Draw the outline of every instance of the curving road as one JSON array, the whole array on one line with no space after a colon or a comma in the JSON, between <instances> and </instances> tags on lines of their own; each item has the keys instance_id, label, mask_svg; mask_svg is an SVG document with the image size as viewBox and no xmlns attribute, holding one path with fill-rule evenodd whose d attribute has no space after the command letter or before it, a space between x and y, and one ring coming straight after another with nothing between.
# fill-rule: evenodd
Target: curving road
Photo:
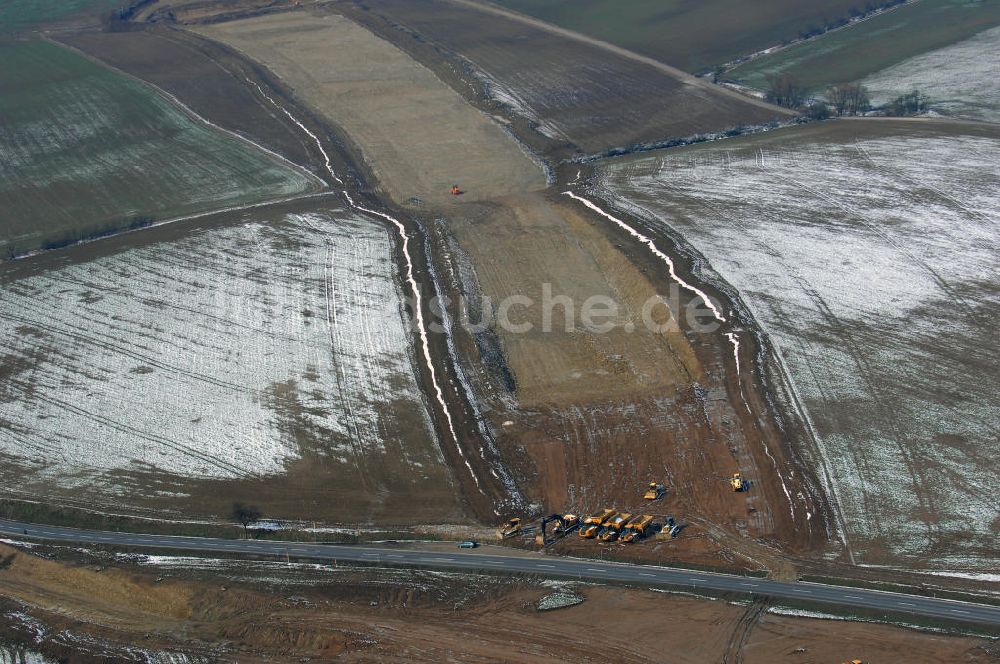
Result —
<instances>
[{"instance_id":1,"label":"curving road","mask_svg":"<svg viewBox=\"0 0 1000 664\"><path fill-rule=\"evenodd\" d=\"M0 520L0 534L23 538L73 543L167 549L190 552L287 556L303 559L372 563L406 567L422 567L479 572L530 574L595 582L623 582L638 586L708 590L811 602L850 608L856 608L995 626L1000 626L1000 606L996 606L863 589L801 582L791 583L757 578L652 566L615 563L550 556L512 555L485 553L480 550L458 550L441 552L354 545L334 545L297 542L236 540L94 531Z\"/></svg>"}]
</instances>

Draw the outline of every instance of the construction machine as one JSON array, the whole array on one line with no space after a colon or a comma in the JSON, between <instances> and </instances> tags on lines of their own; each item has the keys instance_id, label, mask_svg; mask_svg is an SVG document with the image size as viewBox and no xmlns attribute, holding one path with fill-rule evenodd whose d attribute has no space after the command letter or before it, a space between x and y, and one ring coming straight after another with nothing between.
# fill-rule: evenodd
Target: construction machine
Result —
<instances>
[{"instance_id":1,"label":"construction machine","mask_svg":"<svg viewBox=\"0 0 1000 664\"><path fill-rule=\"evenodd\" d=\"M679 531L679 527L676 522L673 516L668 516L666 522L656 534L656 540L666 540L673 539Z\"/></svg>"},{"instance_id":2,"label":"construction machine","mask_svg":"<svg viewBox=\"0 0 1000 664\"><path fill-rule=\"evenodd\" d=\"M600 526L596 524L591 524L582 527L579 531L579 536L584 539L590 539L595 538L600 528Z\"/></svg>"},{"instance_id":3,"label":"construction machine","mask_svg":"<svg viewBox=\"0 0 1000 664\"><path fill-rule=\"evenodd\" d=\"M583 522L583 525L592 525L603 526L616 515L616 510L610 508L606 508L598 515L594 515L586 517Z\"/></svg>"},{"instance_id":4,"label":"construction machine","mask_svg":"<svg viewBox=\"0 0 1000 664\"><path fill-rule=\"evenodd\" d=\"M602 533L600 537L601 540L607 542L613 542L618 540L620 534L619 530L612 528L606 528Z\"/></svg>"},{"instance_id":5,"label":"construction machine","mask_svg":"<svg viewBox=\"0 0 1000 664\"><path fill-rule=\"evenodd\" d=\"M622 541L626 543L631 543L637 541L646 535L654 517L650 515L641 515L631 520L625 527L625 532L622 537Z\"/></svg>"},{"instance_id":6,"label":"construction machine","mask_svg":"<svg viewBox=\"0 0 1000 664\"><path fill-rule=\"evenodd\" d=\"M547 527L549 523L554 523L553 538L562 536L579 526L579 517L572 514L558 515L560 514L552 514L542 518L540 527L540 531L536 536L536 543L543 546L549 544L551 541L547 533Z\"/></svg>"},{"instance_id":7,"label":"construction machine","mask_svg":"<svg viewBox=\"0 0 1000 664\"><path fill-rule=\"evenodd\" d=\"M497 539L502 540L507 539L515 536L521 533L523 528L522 523L520 518L512 518L499 527L497 531Z\"/></svg>"},{"instance_id":8,"label":"construction machine","mask_svg":"<svg viewBox=\"0 0 1000 664\"><path fill-rule=\"evenodd\" d=\"M620 531L630 520L632 518L632 514L628 513L619 513L612 518L605 522L605 526L616 531Z\"/></svg>"},{"instance_id":9,"label":"construction machine","mask_svg":"<svg viewBox=\"0 0 1000 664\"><path fill-rule=\"evenodd\" d=\"M746 483L739 472L735 472L730 481L732 487L734 492L743 492L746 488Z\"/></svg>"},{"instance_id":10,"label":"construction machine","mask_svg":"<svg viewBox=\"0 0 1000 664\"><path fill-rule=\"evenodd\" d=\"M650 481L648 487L648 488L643 497L647 501L655 501L663 497L665 493L665 486L658 484L654 481Z\"/></svg>"},{"instance_id":11,"label":"construction machine","mask_svg":"<svg viewBox=\"0 0 1000 664\"><path fill-rule=\"evenodd\" d=\"M559 534L564 534L579 526L580 521L578 516L573 514L565 514L557 521L556 525L555 532Z\"/></svg>"}]
</instances>

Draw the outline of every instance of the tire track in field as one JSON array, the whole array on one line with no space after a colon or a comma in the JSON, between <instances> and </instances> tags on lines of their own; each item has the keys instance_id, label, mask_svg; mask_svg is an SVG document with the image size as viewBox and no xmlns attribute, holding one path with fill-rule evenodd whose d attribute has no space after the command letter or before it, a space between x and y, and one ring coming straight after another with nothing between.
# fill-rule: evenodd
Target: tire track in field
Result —
<instances>
[{"instance_id":1,"label":"tire track in field","mask_svg":"<svg viewBox=\"0 0 1000 664\"><path fill-rule=\"evenodd\" d=\"M895 176L919 187L931 190L963 211L972 216L988 222L994 221L988 215L970 207L938 187L912 177L897 169L891 170L875 161L869 150L860 143L856 141L854 145L859 155L877 171L883 173L890 173Z\"/></svg>"},{"instance_id":2,"label":"tire track in field","mask_svg":"<svg viewBox=\"0 0 1000 664\"><path fill-rule=\"evenodd\" d=\"M160 310L170 310L187 314L192 314L232 328L236 328L260 335L267 335L277 340L288 342L297 342L298 338L291 335L276 335L273 331L250 325L214 314L204 308L190 307L164 299L158 299L150 297L140 297L136 300L143 305ZM93 289L95 293L103 297L109 294L130 298L135 294L126 288L91 284L80 280L68 278L55 273L48 273L45 278L51 281L84 288ZM131 279L132 273L121 273Z\"/></svg>"},{"instance_id":3,"label":"tire track in field","mask_svg":"<svg viewBox=\"0 0 1000 664\"><path fill-rule=\"evenodd\" d=\"M918 468L911 452L904 443L902 434L899 430L898 423L889 406L885 404L874 382L878 372L871 367L860 346L849 331L850 326L835 315L823 297L813 288L804 281L800 281L800 289L811 298L833 334L839 338L843 347L851 358L880 416L881 423L889 428L890 437L905 464L913 490L913 494L922 508L922 513L920 517L924 524L924 532L939 531L939 527L927 519L927 513L936 513L931 497L918 489L927 483ZM878 477L878 472L869 472L868 477ZM869 512L865 514L869 519L873 513ZM852 448L852 457L858 459ZM863 466L868 468L867 459ZM880 519L873 519L880 524Z\"/></svg>"},{"instance_id":4,"label":"tire track in field","mask_svg":"<svg viewBox=\"0 0 1000 664\"><path fill-rule=\"evenodd\" d=\"M403 224L392 216L363 206L356 202L345 188L341 193L352 208L390 223L397 233L404 262L403 280L409 286L413 300L412 312L421 344L424 362L434 395L460 459L464 462L477 490L483 495L487 495L481 485L480 481L462 448L452 414L446 400L433 363L423 311L423 302L412 259L409 248L410 239ZM311 131L288 111L264 91L260 85L250 79L246 79L248 83L256 88L260 95L281 111L304 132L314 140L325 161L325 167L331 178L341 185L345 184L333 168L330 158L318 136ZM500 514L494 507L494 512Z\"/></svg>"},{"instance_id":5,"label":"tire track in field","mask_svg":"<svg viewBox=\"0 0 1000 664\"><path fill-rule=\"evenodd\" d=\"M981 322L973 306L953 288L941 274L926 262L868 220L867 216L855 208L822 191L810 186L786 173L782 174L787 180L818 198L840 209L860 222L867 229L881 238L888 244L905 256L915 265L927 272L943 291L948 296L961 305L972 320L985 329L985 323Z\"/></svg>"},{"instance_id":6,"label":"tire track in field","mask_svg":"<svg viewBox=\"0 0 1000 664\"><path fill-rule=\"evenodd\" d=\"M145 354L78 332L73 332L52 323L44 324L34 320L20 317L0 311L0 319L6 320L45 331L56 336L61 336L84 344L88 344L109 352L113 355L122 355L173 374L185 376L195 381L226 389L237 393L249 395L259 398L272 396L262 391L219 379L208 375L185 369L158 359L153 356Z\"/></svg>"},{"instance_id":7,"label":"tire track in field","mask_svg":"<svg viewBox=\"0 0 1000 664\"><path fill-rule=\"evenodd\" d=\"M751 603L740 617L727 642L721 664L743 664L744 660L743 654L753 628L769 607L769 602L767 598L757 598Z\"/></svg>"},{"instance_id":8,"label":"tire track in field","mask_svg":"<svg viewBox=\"0 0 1000 664\"><path fill-rule=\"evenodd\" d=\"M187 456L195 458L226 473L241 477L255 475L246 469L217 457L211 456L178 442L141 430L119 421L82 408L64 400L42 394L36 391L31 395L37 400L62 410L71 412L115 430L135 437L150 443L168 448ZM15 380L8 383L20 388L22 393L26 393L31 390L31 386Z\"/></svg>"},{"instance_id":9,"label":"tire track in field","mask_svg":"<svg viewBox=\"0 0 1000 664\"><path fill-rule=\"evenodd\" d=\"M852 326L838 317L816 288L809 283L795 266L789 265L784 261L779 261L786 271L799 285L799 289L810 298L833 334L840 339L841 345L851 358L880 416L881 422L889 428L889 436L899 453L909 476L914 495L922 508L920 517L924 524L924 532L938 529L928 518L928 513L934 513L932 499L919 490L923 478L910 450L905 445L896 420L880 396L880 391L876 386L875 377L879 374L870 365L861 347L850 331ZM835 205L861 221L867 227L898 249L936 275L935 271L871 224L865 216L851 206L842 203L829 194L807 185L783 172L782 176L817 197ZM756 162L758 169L769 174L773 172L769 167L763 149L758 148L759 158ZM864 505L868 505L868 496L862 491ZM852 448L852 458L857 462L859 458ZM868 477L878 477L877 473L869 472ZM861 467L870 468L866 459ZM871 517L874 512L866 512L866 516ZM880 524L881 519L872 519ZM777 260L779 255L773 254Z\"/></svg>"}]
</instances>

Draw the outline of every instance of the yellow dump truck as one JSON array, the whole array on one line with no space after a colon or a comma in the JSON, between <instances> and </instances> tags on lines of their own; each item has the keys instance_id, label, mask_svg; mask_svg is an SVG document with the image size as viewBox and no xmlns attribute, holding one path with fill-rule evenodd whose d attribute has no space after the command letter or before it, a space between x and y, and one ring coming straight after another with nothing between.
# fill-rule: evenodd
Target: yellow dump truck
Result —
<instances>
[{"instance_id":1,"label":"yellow dump truck","mask_svg":"<svg viewBox=\"0 0 1000 664\"><path fill-rule=\"evenodd\" d=\"M605 526L616 531L620 531L629 522L633 515L629 513L619 513L612 518L605 522Z\"/></svg>"},{"instance_id":2,"label":"yellow dump truck","mask_svg":"<svg viewBox=\"0 0 1000 664\"><path fill-rule=\"evenodd\" d=\"M630 521L625 527L626 531L622 538L623 542L630 543L634 542L645 536L653 521L654 517L650 515L642 515Z\"/></svg>"},{"instance_id":3,"label":"yellow dump truck","mask_svg":"<svg viewBox=\"0 0 1000 664\"><path fill-rule=\"evenodd\" d=\"M618 540L620 535L620 531L615 529L610 528L606 528L602 533L600 539L606 542L613 542Z\"/></svg>"},{"instance_id":4,"label":"yellow dump truck","mask_svg":"<svg viewBox=\"0 0 1000 664\"><path fill-rule=\"evenodd\" d=\"M734 473L730 481L732 487L734 492L741 492L746 488L746 484L744 480L741 475L742 474L738 472Z\"/></svg>"},{"instance_id":5,"label":"yellow dump truck","mask_svg":"<svg viewBox=\"0 0 1000 664\"><path fill-rule=\"evenodd\" d=\"M603 526L616 515L616 510L609 508L605 508L601 514L589 516L583 520L583 525L585 526L592 525Z\"/></svg>"},{"instance_id":6,"label":"yellow dump truck","mask_svg":"<svg viewBox=\"0 0 1000 664\"><path fill-rule=\"evenodd\" d=\"M589 539L596 537L600 529L616 516L616 510L609 508L605 508L600 514L588 516L584 520L579 533L581 538Z\"/></svg>"}]
</instances>

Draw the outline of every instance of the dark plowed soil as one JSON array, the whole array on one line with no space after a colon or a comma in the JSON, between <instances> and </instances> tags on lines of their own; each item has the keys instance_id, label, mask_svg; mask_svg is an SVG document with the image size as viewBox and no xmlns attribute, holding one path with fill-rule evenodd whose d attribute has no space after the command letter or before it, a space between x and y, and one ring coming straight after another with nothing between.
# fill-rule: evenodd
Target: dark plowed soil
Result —
<instances>
[{"instance_id":1,"label":"dark plowed soil","mask_svg":"<svg viewBox=\"0 0 1000 664\"><path fill-rule=\"evenodd\" d=\"M576 152L599 153L612 148L724 130L738 125L759 124L783 117L783 112L662 70L595 46L496 14L484 14L480 9L444 0L366 0L362 3L337 5L338 9L424 62L428 54L422 43L431 44L453 69L484 81L496 100L512 105L514 111L528 118L555 145L568 143Z\"/></svg>"}]
</instances>

